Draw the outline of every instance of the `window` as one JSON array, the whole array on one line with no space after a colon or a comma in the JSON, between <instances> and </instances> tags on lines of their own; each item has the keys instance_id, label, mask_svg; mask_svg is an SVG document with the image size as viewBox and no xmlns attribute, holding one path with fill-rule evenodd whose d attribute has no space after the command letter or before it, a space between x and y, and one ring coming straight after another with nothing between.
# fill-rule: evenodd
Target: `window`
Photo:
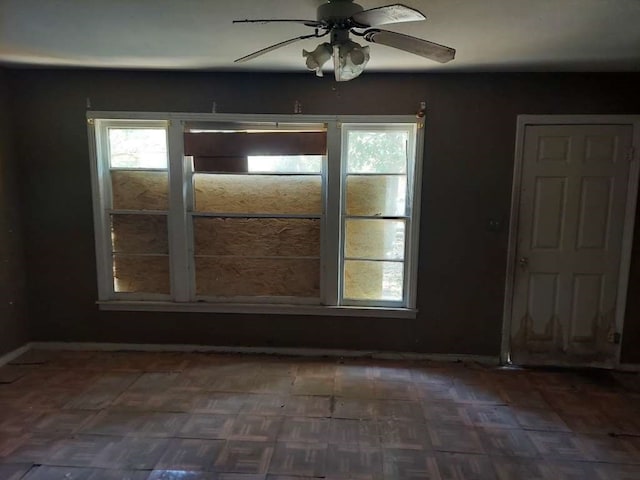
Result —
<instances>
[{"instance_id":1,"label":"window","mask_svg":"<svg viewBox=\"0 0 640 480\"><path fill-rule=\"evenodd\" d=\"M120 114L90 115L90 123L99 296L102 308L177 310L274 311L274 305L299 313L343 312L368 315L415 309L418 184L420 168L419 144L421 132L413 121L383 118L365 122L360 118L280 117L267 120L238 116L166 114Z\"/></svg>"}]
</instances>

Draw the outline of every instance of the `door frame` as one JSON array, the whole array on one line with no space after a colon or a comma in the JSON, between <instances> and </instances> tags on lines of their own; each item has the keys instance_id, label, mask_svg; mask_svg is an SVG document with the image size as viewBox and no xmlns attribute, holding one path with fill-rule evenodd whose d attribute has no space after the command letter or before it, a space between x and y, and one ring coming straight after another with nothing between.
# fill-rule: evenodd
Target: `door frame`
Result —
<instances>
[{"instance_id":1,"label":"door frame","mask_svg":"<svg viewBox=\"0 0 640 480\"><path fill-rule=\"evenodd\" d=\"M517 116L517 123L512 191L507 259L500 360L502 364L511 364L511 332L513 299L517 257L517 245L519 229L519 215L521 195L522 167L524 152L525 129L530 126L557 125L632 125L632 156L629 161L629 176L621 250L615 321L616 329L621 335L620 341L616 346L616 352L614 362L615 367L620 366L620 359L627 294L638 194L638 183L640 172L640 115L522 115Z\"/></svg>"}]
</instances>

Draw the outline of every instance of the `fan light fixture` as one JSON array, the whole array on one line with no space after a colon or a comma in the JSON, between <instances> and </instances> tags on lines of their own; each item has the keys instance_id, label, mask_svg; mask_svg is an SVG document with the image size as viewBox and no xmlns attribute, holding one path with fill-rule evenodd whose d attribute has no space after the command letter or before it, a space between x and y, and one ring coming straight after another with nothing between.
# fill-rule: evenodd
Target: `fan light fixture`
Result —
<instances>
[{"instance_id":1,"label":"fan light fixture","mask_svg":"<svg viewBox=\"0 0 640 480\"><path fill-rule=\"evenodd\" d=\"M315 33L296 37L267 47L235 60L235 62L244 62L298 41L313 38L320 38L330 34L331 41L319 44L312 52L303 50L302 54L306 61L306 67L320 77L324 76L321 69L333 57L335 81L346 81L356 78L362 73L370 58L369 47L360 45L349 38L350 34L356 35L369 42L381 44L443 63L453 60L455 56L455 49L415 37L377 28L380 25L427 20L425 16L419 11L401 4L388 5L367 10L350 0L326 0L328 1L317 8L317 20L279 19L235 20L234 23L295 23L314 28Z\"/></svg>"},{"instance_id":2,"label":"fan light fixture","mask_svg":"<svg viewBox=\"0 0 640 480\"><path fill-rule=\"evenodd\" d=\"M320 44L311 52L304 50L302 54L306 61L306 66L308 70L315 71L317 76L322 77L323 73L322 68L332 57L334 61L334 71L336 81L347 81L355 78L362 73L370 58L369 47L360 45L352 40L347 40L339 44L332 45L326 42Z\"/></svg>"}]
</instances>

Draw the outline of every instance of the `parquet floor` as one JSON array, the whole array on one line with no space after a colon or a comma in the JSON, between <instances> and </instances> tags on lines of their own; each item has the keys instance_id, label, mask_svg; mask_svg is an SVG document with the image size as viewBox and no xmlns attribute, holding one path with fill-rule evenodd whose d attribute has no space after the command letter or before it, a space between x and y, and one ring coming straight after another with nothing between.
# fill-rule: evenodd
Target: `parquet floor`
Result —
<instances>
[{"instance_id":1,"label":"parquet floor","mask_svg":"<svg viewBox=\"0 0 640 480\"><path fill-rule=\"evenodd\" d=\"M361 359L307 359L287 357L157 353L55 352L33 351L0 370L0 480L300 480L312 478L346 479L515 480L640 480L640 396L636 374L501 369L473 364Z\"/></svg>"}]
</instances>

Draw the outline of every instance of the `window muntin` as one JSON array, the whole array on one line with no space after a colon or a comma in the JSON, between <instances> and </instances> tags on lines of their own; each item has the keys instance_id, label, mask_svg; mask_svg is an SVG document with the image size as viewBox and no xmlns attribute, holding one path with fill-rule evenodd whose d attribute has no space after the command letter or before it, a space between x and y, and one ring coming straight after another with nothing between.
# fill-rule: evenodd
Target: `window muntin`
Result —
<instances>
[{"instance_id":1,"label":"window muntin","mask_svg":"<svg viewBox=\"0 0 640 480\"><path fill-rule=\"evenodd\" d=\"M111 273L107 273L111 287L101 290L101 300L143 300L174 299L181 302L309 303L352 306L413 308L415 301L415 266L416 250L413 220L416 129L415 123L356 124L329 122L325 128L341 131L341 149L329 148L325 132L323 154L294 151L290 141L284 151L254 147L272 134L286 132L318 134L318 124L269 129L205 128L196 133L226 133L225 138L202 156L190 156L188 134L197 130L184 128L184 149L175 147L176 129L170 131L167 120L97 120L95 133L98 145L100 200L105 216L102 231L107 232L108 254ZM122 162L124 150L144 158L145 142L140 140L140 146L112 147L118 134L136 132L130 139L147 130L164 139L164 145L149 147L156 159ZM229 151L232 135L245 135L251 148L238 153ZM182 169L176 161L179 150L185 155ZM336 192L342 192L340 201L333 200ZM172 152L170 169L167 152ZM284 235L287 241L273 240Z\"/></svg>"}]
</instances>

